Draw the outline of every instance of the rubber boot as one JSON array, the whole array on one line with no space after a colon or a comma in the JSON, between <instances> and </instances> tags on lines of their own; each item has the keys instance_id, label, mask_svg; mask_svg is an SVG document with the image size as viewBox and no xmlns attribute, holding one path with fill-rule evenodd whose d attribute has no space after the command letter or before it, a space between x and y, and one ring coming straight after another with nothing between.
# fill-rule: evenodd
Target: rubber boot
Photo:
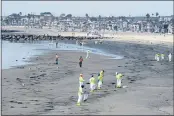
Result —
<instances>
[{"instance_id":1,"label":"rubber boot","mask_svg":"<svg viewBox=\"0 0 174 116\"><path fill-rule=\"evenodd\" d=\"M79 106L82 104L78 103L75 105Z\"/></svg>"}]
</instances>

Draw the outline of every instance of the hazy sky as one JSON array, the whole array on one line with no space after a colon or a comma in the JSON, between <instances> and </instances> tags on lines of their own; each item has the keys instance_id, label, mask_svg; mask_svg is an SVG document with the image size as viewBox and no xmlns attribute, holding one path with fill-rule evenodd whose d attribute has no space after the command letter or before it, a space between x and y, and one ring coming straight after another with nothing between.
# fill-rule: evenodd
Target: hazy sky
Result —
<instances>
[{"instance_id":1,"label":"hazy sky","mask_svg":"<svg viewBox=\"0 0 174 116\"><path fill-rule=\"evenodd\" d=\"M9 14L22 12L23 14L27 14L33 12L38 15L41 12L50 12L54 15L58 16L62 13L68 14L71 13L72 15L79 16L83 16L87 13L91 16L99 16L97 15L106 16L112 16L110 15L117 16L130 16L128 15L135 16L144 16L148 13L152 14L153 13L159 12L161 16L165 15L165 16L174 14L173 13L173 2L171 1L2 1L2 15L9 15Z\"/></svg>"}]
</instances>

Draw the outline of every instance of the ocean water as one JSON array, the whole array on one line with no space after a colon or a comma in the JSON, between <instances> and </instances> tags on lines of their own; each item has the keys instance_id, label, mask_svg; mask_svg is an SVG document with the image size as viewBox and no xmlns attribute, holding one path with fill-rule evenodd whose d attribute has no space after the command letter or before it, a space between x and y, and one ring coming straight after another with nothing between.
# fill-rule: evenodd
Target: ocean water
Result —
<instances>
[{"instance_id":1,"label":"ocean water","mask_svg":"<svg viewBox=\"0 0 174 116\"><path fill-rule=\"evenodd\" d=\"M110 56L110 58L115 59L122 59L123 57L117 55L111 54L109 54L98 49L91 48L79 46L75 44L71 43L72 44L63 43L59 43L57 49L55 44L56 43L54 43L47 41L38 42L32 43L30 42L26 43L17 43L6 41L2 41L2 69L6 69L10 68L14 66L25 65L30 63L25 61L29 59L29 58L35 55L40 55L44 53L45 51L43 50L68 50L81 51L85 52L90 49L91 53L98 54L106 56Z\"/></svg>"}]
</instances>

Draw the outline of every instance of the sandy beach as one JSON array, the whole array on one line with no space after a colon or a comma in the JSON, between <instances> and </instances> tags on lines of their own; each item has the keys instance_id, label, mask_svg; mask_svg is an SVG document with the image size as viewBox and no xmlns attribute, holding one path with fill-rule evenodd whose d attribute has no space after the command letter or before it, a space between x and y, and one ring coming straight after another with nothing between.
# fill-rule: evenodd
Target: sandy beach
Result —
<instances>
[{"instance_id":1,"label":"sandy beach","mask_svg":"<svg viewBox=\"0 0 174 116\"><path fill-rule=\"evenodd\" d=\"M81 55L84 59L87 53L71 51L48 51L46 54L37 56L30 59L34 64L19 66L9 69L2 70L2 114L5 115L44 115L57 115L66 114L80 115L95 114L106 115L104 114L113 115L167 115L173 115L173 62L168 62L166 57L164 61L158 62L154 60L154 55L157 53L162 53L167 55L169 50L173 54L173 39L171 40L169 35L164 36L164 35L147 35L145 36L136 34L132 35L121 34L117 35L118 37L108 40L104 40L103 44L94 45L92 40L84 45L93 48L97 48L110 53L124 56L124 58L119 60L111 59L109 57L92 54L90 54L91 59L85 59L81 69L78 65L78 60ZM100 70L105 69L104 83L102 90L98 90L93 93L90 93L88 100L80 106L75 106L78 98L77 94L79 85L78 81L80 73L83 73L85 81L85 89L89 92L89 86L88 81L93 73L95 77ZM127 88L115 88L116 79L115 74L116 71L124 74L122 85L127 86ZM45 32L51 34L57 35L57 31L51 31L31 29L26 32L32 34L42 34ZM54 64L56 54L60 55L59 65ZM160 42L156 39L158 36L162 38ZM21 86L23 82L26 86ZM121 39L121 35L125 39ZM157 37L153 39L152 39L154 36ZM81 35L75 34L79 36Z\"/></svg>"}]
</instances>

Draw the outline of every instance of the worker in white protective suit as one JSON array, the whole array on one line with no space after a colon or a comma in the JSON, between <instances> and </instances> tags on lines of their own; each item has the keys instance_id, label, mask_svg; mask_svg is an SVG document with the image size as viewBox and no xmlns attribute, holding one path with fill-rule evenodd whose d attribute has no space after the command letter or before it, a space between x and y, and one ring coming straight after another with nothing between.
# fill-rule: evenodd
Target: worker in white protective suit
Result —
<instances>
[{"instance_id":1,"label":"worker in white protective suit","mask_svg":"<svg viewBox=\"0 0 174 116\"><path fill-rule=\"evenodd\" d=\"M84 49L84 42L81 42L82 48L83 51Z\"/></svg>"},{"instance_id":2,"label":"worker in white protective suit","mask_svg":"<svg viewBox=\"0 0 174 116\"><path fill-rule=\"evenodd\" d=\"M155 54L155 60L157 60L157 54Z\"/></svg>"},{"instance_id":3,"label":"worker in white protective suit","mask_svg":"<svg viewBox=\"0 0 174 116\"><path fill-rule=\"evenodd\" d=\"M88 98L89 93L86 91L84 91L83 97L83 101L86 102Z\"/></svg>"},{"instance_id":4,"label":"worker in white protective suit","mask_svg":"<svg viewBox=\"0 0 174 116\"><path fill-rule=\"evenodd\" d=\"M90 79L89 78L90 85L90 89L91 91L89 92L94 92L96 86L95 83L95 79L93 75L92 75Z\"/></svg>"},{"instance_id":5,"label":"worker in white protective suit","mask_svg":"<svg viewBox=\"0 0 174 116\"><path fill-rule=\"evenodd\" d=\"M83 91L84 85L83 85L79 87L78 94L78 100L76 105L79 106L80 106L83 98Z\"/></svg>"},{"instance_id":6,"label":"worker in white protective suit","mask_svg":"<svg viewBox=\"0 0 174 116\"><path fill-rule=\"evenodd\" d=\"M159 53L155 55L155 60L159 61L160 59L160 54Z\"/></svg>"},{"instance_id":7,"label":"worker in white protective suit","mask_svg":"<svg viewBox=\"0 0 174 116\"><path fill-rule=\"evenodd\" d=\"M122 79L123 75L121 73L117 73L116 71L116 80L117 78L116 88L121 88Z\"/></svg>"},{"instance_id":8,"label":"worker in white protective suit","mask_svg":"<svg viewBox=\"0 0 174 116\"><path fill-rule=\"evenodd\" d=\"M103 78L104 77L100 76L100 72L98 75L98 90L100 90L102 86L103 82Z\"/></svg>"},{"instance_id":9,"label":"worker in white protective suit","mask_svg":"<svg viewBox=\"0 0 174 116\"><path fill-rule=\"evenodd\" d=\"M76 40L76 45L78 45L78 40Z\"/></svg>"},{"instance_id":10,"label":"worker in white protective suit","mask_svg":"<svg viewBox=\"0 0 174 116\"><path fill-rule=\"evenodd\" d=\"M164 56L166 55L162 54L161 55L161 60L164 60Z\"/></svg>"},{"instance_id":11,"label":"worker in white protective suit","mask_svg":"<svg viewBox=\"0 0 174 116\"><path fill-rule=\"evenodd\" d=\"M89 56L90 50L87 50L86 60L87 58L91 58Z\"/></svg>"},{"instance_id":12,"label":"worker in white protective suit","mask_svg":"<svg viewBox=\"0 0 174 116\"><path fill-rule=\"evenodd\" d=\"M84 81L85 81L83 78L83 74L80 74L79 81L79 86L82 87L80 86L84 85Z\"/></svg>"},{"instance_id":13,"label":"worker in white protective suit","mask_svg":"<svg viewBox=\"0 0 174 116\"><path fill-rule=\"evenodd\" d=\"M169 62L173 61L172 60L172 54L170 52L168 56Z\"/></svg>"}]
</instances>

